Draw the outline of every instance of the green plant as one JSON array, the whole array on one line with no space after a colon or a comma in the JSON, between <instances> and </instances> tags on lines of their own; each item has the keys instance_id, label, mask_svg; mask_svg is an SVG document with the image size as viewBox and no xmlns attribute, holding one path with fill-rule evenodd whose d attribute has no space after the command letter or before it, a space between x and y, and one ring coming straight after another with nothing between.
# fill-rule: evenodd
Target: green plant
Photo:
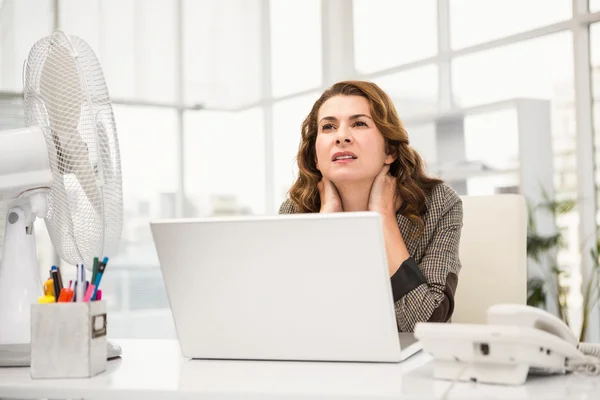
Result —
<instances>
[{"instance_id":1,"label":"green plant","mask_svg":"<svg viewBox=\"0 0 600 400\"><path fill-rule=\"evenodd\" d=\"M544 308L548 305L548 301L552 301L557 307L559 316L566 324L570 325L568 314L568 299L570 287L565 283L569 277L569 269L559 267L556 258L558 252L564 245L563 235L555 224L553 233L545 235L538 232L535 216L541 213L549 213L555 222L560 215L570 213L578 203L574 200L548 200L546 196L544 202L537 205L528 204L529 212L527 243L527 252L532 270L535 265L545 265L542 269L542 277L536 276L528 280L528 289L527 304L533 306ZM584 341L586 329L588 324L590 311L597 305L600 298L600 240L590 252L592 260L592 267L588 278L581 288L583 301L582 308L582 324L580 334L580 341ZM547 270L550 275L544 274Z\"/></svg>"},{"instance_id":2,"label":"green plant","mask_svg":"<svg viewBox=\"0 0 600 400\"><path fill-rule=\"evenodd\" d=\"M572 200L557 201L548 199L544 194L544 202L534 205L528 203L527 255L532 264L543 265L547 267L538 272L550 271L552 275L532 278L528 281L528 296L527 303L532 306L545 307L548 301L547 296L552 295L558 306L561 317L566 315L566 309L560 308L562 294L561 283L567 275L567 271L560 269L557 262L556 257L558 250L564 246L564 240L560 231L555 224L551 234L545 235L540 233L536 224L536 217L545 214L549 214L554 222L561 215L571 212L576 207L576 202Z\"/></svg>"},{"instance_id":3,"label":"green plant","mask_svg":"<svg viewBox=\"0 0 600 400\"><path fill-rule=\"evenodd\" d=\"M582 316L582 325L580 337L580 341L584 341L585 335L589 320L589 315L592 309L597 306L600 299L600 261L599 257L600 251L600 240L598 240L594 248L590 250L590 255L592 258L592 265L587 283L584 283L583 293Z\"/></svg>"}]
</instances>

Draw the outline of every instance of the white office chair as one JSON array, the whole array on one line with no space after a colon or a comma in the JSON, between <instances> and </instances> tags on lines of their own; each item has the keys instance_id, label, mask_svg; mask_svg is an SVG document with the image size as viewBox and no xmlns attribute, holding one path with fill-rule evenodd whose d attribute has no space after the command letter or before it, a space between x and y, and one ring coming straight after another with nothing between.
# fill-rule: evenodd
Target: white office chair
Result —
<instances>
[{"instance_id":1,"label":"white office chair","mask_svg":"<svg viewBox=\"0 0 600 400\"><path fill-rule=\"evenodd\" d=\"M501 303L526 304L527 292L527 255L526 250L527 228L527 207L523 195L504 194L492 196L462 196L464 220L459 249L462 268L459 274L458 285L455 297L455 307L451 322L462 323L487 323L487 310L490 305Z\"/></svg>"}]
</instances>

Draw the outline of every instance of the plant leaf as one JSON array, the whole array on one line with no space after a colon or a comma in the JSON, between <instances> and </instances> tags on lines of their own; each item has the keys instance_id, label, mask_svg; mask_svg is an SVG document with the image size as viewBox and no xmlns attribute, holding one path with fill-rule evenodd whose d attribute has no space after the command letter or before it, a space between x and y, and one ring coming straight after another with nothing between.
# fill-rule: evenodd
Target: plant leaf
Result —
<instances>
[{"instance_id":1,"label":"plant leaf","mask_svg":"<svg viewBox=\"0 0 600 400\"><path fill-rule=\"evenodd\" d=\"M577 205L577 200L567 199L565 200L549 200L545 202L538 205L537 209L541 209L549 212L553 214L554 216L567 214L575 209Z\"/></svg>"},{"instance_id":2,"label":"plant leaf","mask_svg":"<svg viewBox=\"0 0 600 400\"><path fill-rule=\"evenodd\" d=\"M537 278L533 278L528 280L528 290L527 305L535 307L545 307L546 303L546 298L544 288L545 283L543 279Z\"/></svg>"},{"instance_id":3,"label":"plant leaf","mask_svg":"<svg viewBox=\"0 0 600 400\"><path fill-rule=\"evenodd\" d=\"M563 243L562 235L559 232L551 236L543 236L535 234L528 234L527 239L527 253L533 260L539 261L542 254L555 248L561 247Z\"/></svg>"}]
</instances>

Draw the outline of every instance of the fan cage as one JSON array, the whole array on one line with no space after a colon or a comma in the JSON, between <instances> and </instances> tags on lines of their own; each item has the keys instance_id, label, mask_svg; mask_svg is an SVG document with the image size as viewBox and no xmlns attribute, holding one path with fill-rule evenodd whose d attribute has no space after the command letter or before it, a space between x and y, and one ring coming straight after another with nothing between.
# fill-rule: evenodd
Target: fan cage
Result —
<instances>
[{"instance_id":1,"label":"fan cage","mask_svg":"<svg viewBox=\"0 0 600 400\"><path fill-rule=\"evenodd\" d=\"M54 181L48 195L48 211L45 221L53 246L60 257L69 264L83 263L90 267L94 257L111 257L116 253L122 229L123 219L121 167L119 145L113 111L101 67L95 54L86 42L80 38L58 31L38 41L32 48L26 61L24 79L25 121L27 126L38 126L43 130L48 148L49 159Z\"/></svg>"}]
</instances>

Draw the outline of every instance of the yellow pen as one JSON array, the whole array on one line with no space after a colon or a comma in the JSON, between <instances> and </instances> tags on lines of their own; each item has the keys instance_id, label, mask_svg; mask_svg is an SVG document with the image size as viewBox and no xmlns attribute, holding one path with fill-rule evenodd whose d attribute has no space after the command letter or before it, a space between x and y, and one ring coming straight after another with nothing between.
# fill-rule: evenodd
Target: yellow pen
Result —
<instances>
[{"instance_id":1,"label":"yellow pen","mask_svg":"<svg viewBox=\"0 0 600 400\"><path fill-rule=\"evenodd\" d=\"M38 303L43 304L50 303L54 303L55 301L55 297L50 295L45 295L47 296L42 296L38 298Z\"/></svg>"},{"instance_id":2,"label":"yellow pen","mask_svg":"<svg viewBox=\"0 0 600 400\"><path fill-rule=\"evenodd\" d=\"M43 286L45 296L55 296L54 287L54 282L52 278L49 278L44 284L44 288Z\"/></svg>"}]
</instances>

